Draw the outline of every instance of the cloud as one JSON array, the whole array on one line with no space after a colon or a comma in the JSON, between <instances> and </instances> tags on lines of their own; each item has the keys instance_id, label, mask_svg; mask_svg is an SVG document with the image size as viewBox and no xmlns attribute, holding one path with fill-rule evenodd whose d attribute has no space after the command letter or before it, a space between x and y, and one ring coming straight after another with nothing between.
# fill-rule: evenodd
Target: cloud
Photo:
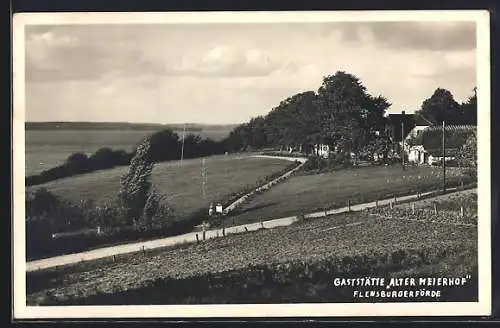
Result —
<instances>
[{"instance_id":1,"label":"cloud","mask_svg":"<svg viewBox=\"0 0 500 328\"><path fill-rule=\"evenodd\" d=\"M30 82L40 82L64 80L97 80L110 71L120 71L125 75L133 75L144 70L157 69L143 58L143 54L141 48L125 42L103 38L95 38L91 35L75 35L56 28L39 33L27 33L26 46L26 79Z\"/></svg>"},{"instance_id":2,"label":"cloud","mask_svg":"<svg viewBox=\"0 0 500 328\"><path fill-rule=\"evenodd\" d=\"M372 22L368 23L347 23L339 26L344 42L359 42L363 40L363 35L369 34L374 44L378 46L393 49L401 49L430 50L434 51L445 50L449 51L458 50L466 50L475 49L476 45L476 27L474 22Z\"/></svg>"},{"instance_id":3,"label":"cloud","mask_svg":"<svg viewBox=\"0 0 500 328\"><path fill-rule=\"evenodd\" d=\"M28 82L39 81L38 83L27 83L27 119L150 121L155 122L203 121L208 122L242 122L255 115L265 114L282 100L298 92L317 90L322 82L322 77L343 70L358 76L371 94L381 94L389 98L395 111L416 109L438 87L447 88L460 100L469 95L475 83L476 61L476 50L454 45L446 49L436 50L435 41L429 41L421 35L439 40L456 33L462 27L448 23L427 25L405 22L414 29L403 36L399 28L402 23L337 23L309 24L233 25L200 25L192 24L139 26L130 24L125 26L61 26L32 29L27 34L27 66ZM386 34L382 33L382 28L373 25L385 24ZM396 41L402 37L420 41Z\"/></svg>"},{"instance_id":4,"label":"cloud","mask_svg":"<svg viewBox=\"0 0 500 328\"><path fill-rule=\"evenodd\" d=\"M165 71L165 75L209 77L215 77L219 76L224 77L246 77L265 76L280 68L281 64L277 60L273 59L269 53L262 49L255 48L247 49L239 49L226 45L219 45L212 48L202 56L193 58L183 57L178 64L168 62Z\"/></svg>"},{"instance_id":5,"label":"cloud","mask_svg":"<svg viewBox=\"0 0 500 328\"><path fill-rule=\"evenodd\" d=\"M416 57L413 61L409 71L411 75L416 78L429 79L433 79L447 84L456 83L456 81L471 81L473 84L476 79L476 56L475 51L462 51L458 52L438 53L425 59L423 56ZM431 58L434 60L429 60Z\"/></svg>"}]
</instances>

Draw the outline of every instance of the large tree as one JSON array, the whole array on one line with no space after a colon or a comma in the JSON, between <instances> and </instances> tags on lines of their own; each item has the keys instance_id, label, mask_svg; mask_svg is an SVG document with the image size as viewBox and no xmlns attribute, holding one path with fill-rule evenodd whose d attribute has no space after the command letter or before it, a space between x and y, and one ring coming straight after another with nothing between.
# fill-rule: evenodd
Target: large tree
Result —
<instances>
[{"instance_id":1,"label":"large tree","mask_svg":"<svg viewBox=\"0 0 500 328\"><path fill-rule=\"evenodd\" d=\"M318 104L320 113L321 127L321 136L322 140L344 153L353 152L357 153L370 144L378 137L379 132L384 129L385 121L384 117L385 111L391 104L382 96L374 97L368 94L366 88L362 83L360 79L354 75L339 70L335 75L328 76L323 79L323 83L318 91Z\"/></svg>"},{"instance_id":2,"label":"large tree","mask_svg":"<svg viewBox=\"0 0 500 328\"><path fill-rule=\"evenodd\" d=\"M443 120L447 123L458 124L462 122L460 105L455 100L451 92L445 89L441 88L437 88L431 97L423 101L421 106L421 110L416 112L420 114L435 124L441 124Z\"/></svg>"},{"instance_id":3,"label":"large tree","mask_svg":"<svg viewBox=\"0 0 500 328\"><path fill-rule=\"evenodd\" d=\"M317 108L315 92L311 91L296 94L284 100L266 116L267 133L271 144L276 145L300 145L307 141L307 139L319 133L320 127L320 121Z\"/></svg>"},{"instance_id":4,"label":"large tree","mask_svg":"<svg viewBox=\"0 0 500 328\"><path fill-rule=\"evenodd\" d=\"M152 158L152 137L146 137L143 141L137 148L134 156L131 160L128 172L122 176L120 183L120 188L117 197L120 220L124 224L129 225L136 224L140 219L145 206L148 200L151 187L151 175L154 165Z\"/></svg>"}]
</instances>

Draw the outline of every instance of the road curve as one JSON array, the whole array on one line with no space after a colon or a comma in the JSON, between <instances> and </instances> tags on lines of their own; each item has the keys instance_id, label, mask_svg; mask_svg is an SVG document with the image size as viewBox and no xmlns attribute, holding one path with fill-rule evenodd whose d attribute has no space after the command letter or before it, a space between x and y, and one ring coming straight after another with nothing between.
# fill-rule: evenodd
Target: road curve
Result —
<instances>
[{"instance_id":1,"label":"road curve","mask_svg":"<svg viewBox=\"0 0 500 328\"><path fill-rule=\"evenodd\" d=\"M280 176L258 187L254 190L247 193L236 200L230 204L224 209L224 213L227 214L235 209L242 204L252 196L258 192L263 190L267 190L281 181L288 178L292 174L303 166L307 160L307 158L301 157L288 157L280 156L258 155L252 155L252 157L280 159L294 162L297 161L301 162L298 166L286 172Z\"/></svg>"},{"instance_id":2,"label":"road curve","mask_svg":"<svg viewBox=\"0 0 500 328\"><path fill-rule=\"evenodd\" d=\"M195 243L197 238L202 239L202 232L192 232L186 234L144 242L140 242L97 249L85 252L66 255L49 258L28 262L26 264L26 271L33 271L71 264L86 261L145 250L188 243ZM283 226L287 226L302 219L298 216L291 216L282 218L274 219L269 218L260 222L229 227L222 229L215 229L206 231L205 237L208 239L216 238L231 234L248 232L264 228L268 229ZM353 205L350 207L350 211L359 211L377 206L389 205L395 198L388 198L379 201ZM348 207L347 207L305 214L303 218L316 218L348 212ZM477 188L461 191L457 188L449 188L450 193L447 195L462 193L477 192ZM397 202L404 202L417 199L419 195L415 194L398 198ZM437 191L430 191L432 192L421 193L420 197L428 196Z\"/></svg>"}]
</instances>

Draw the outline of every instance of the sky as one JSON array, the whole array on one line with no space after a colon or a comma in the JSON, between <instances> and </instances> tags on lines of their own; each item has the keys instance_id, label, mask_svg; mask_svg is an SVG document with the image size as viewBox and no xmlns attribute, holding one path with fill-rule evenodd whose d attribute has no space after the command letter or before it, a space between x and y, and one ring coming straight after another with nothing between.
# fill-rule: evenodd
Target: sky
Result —
<instances>
[{"instance_id":1,"label":"sky","mask_svg":"<svg viewBox=\"0 0 500 328\"><path fill-rule=\"evenodd\" d=\"M303 91L318 90L324 76L331 75L338 71L345 71L359 77L371 95L384 95L392 105L388 112L415 112L438 86L450 90L459 103L471 95L476 83L476 27L474 22L350 22L300 23L152 24L116 25L32 25L25 28L26 121L75 121L173 123L187 122L213 124L240 123L258 115L265 115L287 97Z\"/></svg>"}]
</instances>

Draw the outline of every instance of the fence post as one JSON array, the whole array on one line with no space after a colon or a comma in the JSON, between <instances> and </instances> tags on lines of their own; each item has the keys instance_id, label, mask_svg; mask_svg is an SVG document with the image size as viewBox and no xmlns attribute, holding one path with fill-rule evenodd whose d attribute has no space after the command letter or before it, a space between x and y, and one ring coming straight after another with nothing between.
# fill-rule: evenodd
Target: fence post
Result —
<instances>
[{"instance_id":1,"label":"fence post","mask_svg":"<svg viewBox=\"0 0 500 328\"><path fill-rule=\"evenodd\" d=\"M433 205L434 205L434 213L436 216L438 212L437 211L437 204L435 201Z\"/></svg>"},{"instance_id":2,"label":"fence post","mask_svg":"<svg viewBox=\"0 0 500 328\"><path fill-rule=\"evenodd\" d=\"M347 201L348 212L351 212L351 203L349 198Z\"/></svg>"},{"instance_id":3,"label":"fence post","mask_svg":"<svg viewBox=\"0 0 500 328\"><path fill-rule=\"evenodd\" d=\"M393 196L394 196L394 204L398 203L397 202L397 196L395 192Z\"/></svg>"},{"instance_id":4,"label":"fence post","mask_svg":"<svg viewBox=\"0 0 500 328\"><path fill-rule=\"evenodd\" d=\"M394 201L390 200L390 208L392 211L393 207L393 202Z\"/></svg>"},{"instance_id":5,"label":"fence post","mask_svg":"<svg viewBox=\"0 0 500 328\"><path fill-rule=\"evenodd\" d=\"M378 199L376 199L375 203L375 207L378 208L379 204L378 203Z\"/></svg>"},{"instance_id":6,"label":"fence post","mask_svg":"<svg viewBox=\"0 0 500 328\"><path fill-rule=\"evenodd\" d=\"M143 255L145 255L145 246L143 245L142 247Z\"/></svg>"},{"instance_id":7,"label":"fence post","mask_svg":"<svg viewBox=\"0 0 500 328\"><path fill-rule=\"evenodd\" d=\"M113 263L117 262L116 261L116 257L117 256L113 255Z\"/></svg>"},{"instance_id":8,"label":"fence post","mask_svg":"<svg viewBox=\"0 0 500 328\"><path fill-rule=\"evenodd\" d=\"M260 220L260 224L262 229L264 228L263 222L264 221Z\"/></svg>"},{"instance_id":9,"label":"fence post","mask_svg":"<svg viewBox=\"0 0 500 328\"><path fill-rule=\"evenodd\" d=\"M464 208L465 207L461 206L460 211L460 216L463 217L464 215Z\"/></svg>"},{"instance_id":10,"label":"fence post","mask_svg":"<svg viewBox=\"0 0 500 328\"><path fill-rule=\"evenodd\" d=\"M223 227L222 230L222 234L225 238L225 227Z\"/></svg>"},{"instance_id":11,"label":"fence post","mask_svg":"<svg viewBox=\"0 0 500 328\"><path fill-rule=\"evenodd\" d=\"M196 235L196 240L198 244L199 242L199 237L197 233Z\"/></svg>"},{"instance_id":12,"label":"fence post","mask_svg":"<svg viewBox=\"0 0 500 328\"><path fill-rule=\"evenodd\" d=\"M412 203L412 215L415 215L415 205L416 204Z\"/></svg>"},{"instance_id":13,"label":"fence post","mask_svg":"<svg viewBox=\"0 0 500 328\"><path fill-rule=\"evenodd\" d=\"M463 192L464 188L464 183L465 182L461 181L461 189Z\"/></svg>"}]
</instances>

